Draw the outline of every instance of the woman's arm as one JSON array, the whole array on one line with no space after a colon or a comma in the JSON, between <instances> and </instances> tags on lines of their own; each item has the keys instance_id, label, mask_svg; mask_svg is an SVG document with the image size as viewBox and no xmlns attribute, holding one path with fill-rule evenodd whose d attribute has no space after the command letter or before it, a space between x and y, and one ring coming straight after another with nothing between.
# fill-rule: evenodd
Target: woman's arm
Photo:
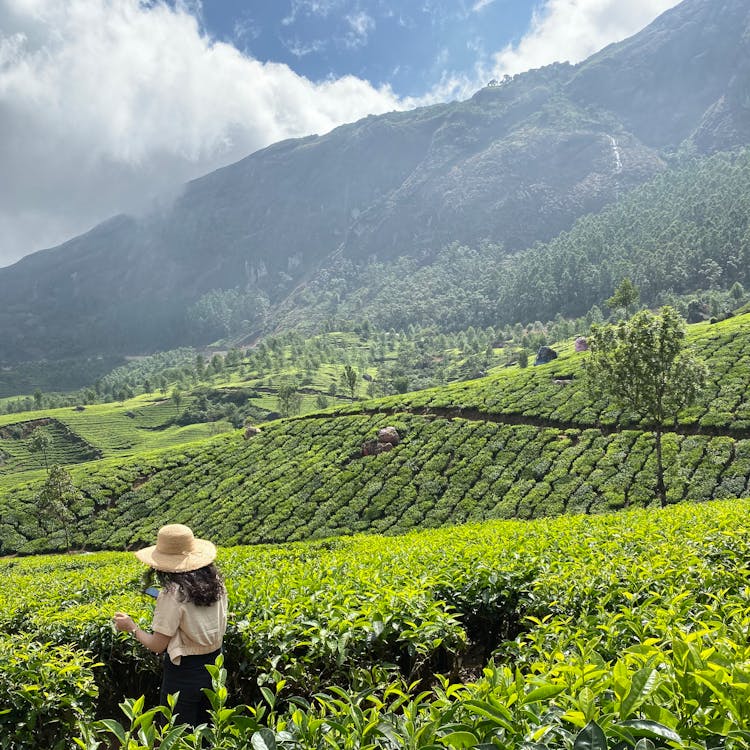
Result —
<instances>
[{"instance_id":1,"label":"woman's arm","mask_svg":"<svg viewBox=\"0 0 750 750\"><path fill-rule=\"evenodd\" d=\"M157 632L149 633L140 629L129 615L120 612L116 612L113 618L115 628L119 631L131 633L139 642L154 653L161 653L165 651L170 640L170 636Z\"/></svg>"}]
</instances>

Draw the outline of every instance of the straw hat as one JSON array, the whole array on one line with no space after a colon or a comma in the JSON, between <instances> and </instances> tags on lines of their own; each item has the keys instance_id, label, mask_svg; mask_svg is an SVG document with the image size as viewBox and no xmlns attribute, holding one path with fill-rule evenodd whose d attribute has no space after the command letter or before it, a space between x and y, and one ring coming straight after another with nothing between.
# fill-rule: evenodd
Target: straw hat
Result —
<instances>
[{"instance_id":1,"label":"straw hat","mask_svg":"<svg viewBox=\"0 0 750 750\"><path fill-rule=\"evenodd\" d=\"M159 571L168 572L187 572L196 570L209 564L216 559L216 548L214 544L207 540L195 538L191 528L181 524L170 524L160 528L157 537L157 544L134 552L136 557L143 562Z\"/></svg>"}]
</instances>

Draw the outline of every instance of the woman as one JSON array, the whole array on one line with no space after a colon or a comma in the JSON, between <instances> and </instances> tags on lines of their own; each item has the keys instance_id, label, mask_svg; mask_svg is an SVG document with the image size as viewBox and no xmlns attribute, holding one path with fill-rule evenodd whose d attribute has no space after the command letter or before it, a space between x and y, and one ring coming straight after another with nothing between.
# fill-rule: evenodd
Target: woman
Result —
<instances>
[{"instance_id":1,"label":"woman","mask_svg":"<svg viewBox=\"0 0 750 750\"><path fill-rule=\"evenodd\" d=\"M204 665L212 664L220 653L226 628L227 596L222 579L215 565L216 547L209 541L195 538L190 528L181 524L170 524L159 529L156 545L135 552L136 557L154 570L161 587L156 603L150 633L141 629L129 615L119 612L113 618L116 630L130 632L141 644L157 654L166 651L160 701L166 706L167 695L180 691L174 711L182 722L194 726L208 721L209 703L201 688L211 687L211 678Z\"/></svg>"}]
</instances>

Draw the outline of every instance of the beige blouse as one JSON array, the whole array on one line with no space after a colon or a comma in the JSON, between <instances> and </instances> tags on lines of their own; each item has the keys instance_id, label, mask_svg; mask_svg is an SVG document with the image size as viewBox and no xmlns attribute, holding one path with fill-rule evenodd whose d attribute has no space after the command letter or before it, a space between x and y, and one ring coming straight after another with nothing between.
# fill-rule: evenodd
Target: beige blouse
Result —
<instances>
[{"instance_id":1,"label":"beige blouse","mask_svg":"<svg viewBox=\"0 0 750 750\"><path fill-rule=\"evenodd\" d=\"M169 591L160 591L156 603L151 630L171 637L166 650L173 664L179 664L182 656L205 654L213 652L221 647L226 629L227 617L227 598L225 592L218 601L208 606L199 606L191 602L183 602L179 600L177 588Z\"/></svg>"}]
</instances>

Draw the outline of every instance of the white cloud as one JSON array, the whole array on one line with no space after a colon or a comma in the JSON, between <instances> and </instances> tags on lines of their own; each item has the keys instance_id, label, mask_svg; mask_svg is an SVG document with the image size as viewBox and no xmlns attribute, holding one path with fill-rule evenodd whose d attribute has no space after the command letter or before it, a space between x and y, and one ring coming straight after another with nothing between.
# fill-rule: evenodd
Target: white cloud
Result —
<instances>
[{"instance_id":1,"label":"white cloud","mask_svg":"<svg viewBox=\"0 0 750 750\"><path fill-rule=\"evenodd\" d=\"M639 31L661 13L678 4L679 0L546 0L534 13L530 28L517 45L508 46L495 54L490 77L494 77L521 72L557 61L579 62L610 43L621 40ZM479 0L476 5L482 5L484 0Z\"/></svg>"},{"instance_id":2,"label":"white cloud","mask_svg":"<svg viewBox=\"0 0 750 750\"><path fill-rule=\"evenodd\" d=\"M326 42L320 39L304 42L296 38L294 39L288 39L283 41L285 47L297 58L301 58L311 54L317 54L324 50L326 46Z\"/></svg>"},{"instance_id":3,"label":"white cloud","mask_svg":"<svg viewBox=\"0 0 750 750\"><path fill-rule=\"evenodd\" d=\"M261 29L250 15L246 13L240 15L235 21L233 25L232 39L235 44L241 45L248 41L256 40L261 34Z\"/></svg>"},{"instance_id":4,"label":"white cloud","mask_svg":"<svg viewBox=\"0 0 750 750\"><path fill-rule=\"evenodd\" d=\"M578 62L611 43L623 40L641 30L663 12L678 4L681 0L543 0L534 12L528 29L517 44L511 44L499 51L485 54L480 45L475 45L477 61L473 70L467 73L443 69L438 83L419 100L421 104L469 97L490 80L536 68L555 62ZM477 0L472 7L472 11L481 11L496 0ZM440 58L438 67L447 63L447 59Z\"/></svg>"},{"instance_id":5,"label":"white cloud","mask_svg":"<svg viewBox=\"0 0 750 750\"><path fill-rule=\"evenodd\" d=\"M183 1L170 6L160 0L0 0L0 266L41 247L54 245L123 210L136 210L152 196L168 192L186 181L280 139L325 131L365 115L468 96L491 78L564 59L576 61L611 42L634 33L678 0L547 0L539 8L526 35L517 44L479 62L471 74L438 69L439 81L419 99L398 99L388 87L377 88L353 76L314 83L281 64L258 62L229 44L208 39L200 25L200 3ZM294 0L290 17L305 14L325 16L342 7L342 0ZM370 20L352 17L352 32L370 33ZM474 8L489 1L476 0Z\"/></svg>"},{"instance_id":6,"label":"white cloud","mask_svg":"<svg viewBox=\"0 0 750 750\"><path fill-rule=\"evenodd\" d=\"M339 6L341 0L292 0L291 9L288 15L282 19L282 24L286 25L290 25L296 22L299 16L307 15L312 16L327 17L333 10Z\"/></svg>"},{"instance_id":7,"label":"white cloud","mask_svg":"<svg viewBox=\"0 0 750 750\"><path fill-rule=\"evenodd\" d=\"M313 84L284 65L259 62L240 53L234 46L206 38L194 13L181 3L174 7L158 2L148 4L134 0L0 0L0 265L41 247L55 244L85 230L101 220L208 171L283 138L324 132L369 113L387 112L404 105L387 87L378 88L352 76Z\"/></svg>"},{"instance_id":8,"label":"white cloud","mask_svg":"<svg viewBox=\"0 0 750 750\"><path fill-rule=\"evenodd\" d=\"M346 20L349 26L349 31L345 38L345 43L347 47L352 48L363 46L367 43L369 33L375 29L375 22L373 18L363 11L359 11L346 16Z\"/></svg>"},{"instance_id":9,"label":"white cloud","mask_svg":"<svg viewBox=\"0 0 750 750\"><path fill-rule=\"evenodd\" d=\"M496 0L476 0L471 10L476 13L481 11L485 8L493 4Z\"/></svg>"}]
</instances>

